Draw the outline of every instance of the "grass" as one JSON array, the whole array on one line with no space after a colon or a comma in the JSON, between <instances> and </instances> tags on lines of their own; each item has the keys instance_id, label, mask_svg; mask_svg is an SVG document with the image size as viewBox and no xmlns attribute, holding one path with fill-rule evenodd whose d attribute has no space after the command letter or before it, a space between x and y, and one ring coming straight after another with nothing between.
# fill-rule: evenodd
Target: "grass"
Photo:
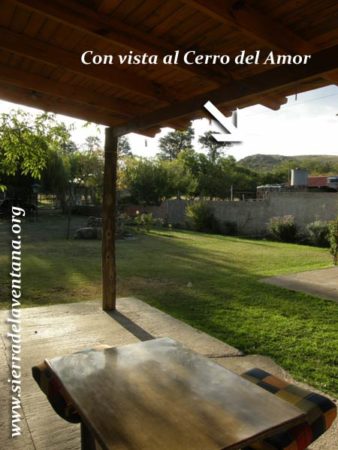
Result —
<instances>
[{"instance_id":1,"label":"grass","mask_svg":"<svg viewBox=\"0 0 338 450\"><path fill-rule=\"evenodd\" d=\"M338 361L338 304L261 283L260 279L267 276L328 267L332 264L327 249L264 241L200 234L184 231L161 230L137 236L135 240L119 241L117 245L118 257L119 296L133 295L206 332L248 353L262 354L271 357L295 377L337 397ZM36 222L26 221L23 225L23 302L25 306L32 306L97 299L101 297L100 241L65 241L66 221L62 216L43 216ZM10 244L9 224L0 223L0 265L9 268L0 275L2 307L7 307L10 294L8 273L9 269ZM77 217L73 222L74 228L85 220Z\"/></svg>"}]
</instances>

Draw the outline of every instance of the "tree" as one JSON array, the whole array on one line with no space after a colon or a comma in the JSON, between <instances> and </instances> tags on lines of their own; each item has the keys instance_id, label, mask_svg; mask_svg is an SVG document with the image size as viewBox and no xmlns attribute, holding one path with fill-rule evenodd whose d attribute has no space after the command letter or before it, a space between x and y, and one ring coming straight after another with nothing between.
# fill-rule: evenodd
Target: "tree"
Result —
<instances>
[{"instance_id":1,"label":"tree","mask_svg":"<svg viewBox=\"0 0 338 450\"><path fill-rule=\"evenodd\" d=\"M75 152L78 151L78 148L75 142L71 140L65 142L62 147L65 154L70 154Z\"/></svg>"},{"instance_id":2,"label":"tree","mask_svg":"<svg viewBox=\"0 0 338 450\"><path fill-rule=\"evenodd\" d=\"M211 162L216 162L216 160L221 156L223 148L232 146L232 143L226 142L219 142L212 136L216 132L208 131L203 134L203 135L199 137L199 142L202 146L203 148L207 149L208 153L208 156Z\"/></svg>"},{"instance_id":3,"label":"tree","mask_svg":"<svg viewBox=\"0 0 338 450\"><path fill-rule=\"evenodd\" d=\"M162 165L166 170L168 179L167 198L174 197L180 198L182 196L186 196L190 197L194 195L197 185L197 181L189 169L185 167L182 161L177 159L173 161L162 161Z\"/></svg>"},{"instance_id":4,"label":"tree","mask_svg":"<svg viewBox=\"0 0 338 450\"><path fill-rule=\"evenodd\" d=\"M0 160L1 158L0 173L0 177L15 175L31 176L34 179L40 179L51 152L58 152L62 153L70 141L70 129L62 122L57 122L55 114L44 113L34 116L19 109L0 114Z\"/></svg>"},{"instance_id":5,"label":"tree","mask_svg":"<svg viewBox=\"0 0 338 450\"><path fill-rule=\"evenodd\" d=\"M52 194L56 196L60 202L63 211L67 210L67 196L69 193L69 184L70 174L69 155L65 154L63 155L56 151L50 151L46 163L46 167L43 169L41 177L41 184L43 192Z\"/></svg>"},{"instance_id":6,"label":"tree","mask_svg":"<svg viewBox=\"0 0 338 450\"><path fill-rule=\"evenodd\" d=\"M119 185L130 192L131 197L136 203L155 204L160 204L162 200L173 197L179 197L183 195L193 195L196 186L196 182L190 171L184 167L184 165L180 160L170 161L165 161L157 159L152 160L144 158L135 158L128 158L125 163L119 174Z\"/></svg>"},{"instance_id":7,"label":"tree","mask_svg":"<svg viewBox=\"0 0 338 450\"><path fill-rule=\"evenodd\" d=\"M99 137L97 136L89 136L85 139L85 143L83 145L85 151L89 151L90 152L95 151L101 149L101 142Z\"/></svg>"},{"instance_id":8,"label":"tree","mask_svg":"<svg viewBox=\"0 0 338 450\"><path fill-rule=\"evenodd\" d=\"M130 144L128 138L125 136L121 136L118 140L118 157L128 156L132 156L132 153Z\"/></svg>"},{"instance_id":9,"label":"tree","mask_svg":"<svg viewBox=\"0 0 338 450\"><path fill-rule=\"evenodd\" d=\"M194 131L191 126L184 130L178 130L169 132L168 134L161 138L159 142L160 152L158 155L160 159L167 160L172 160L176 159L181 152L186 149L192 149L192 140L194 137Z\"/></svg>"},{"instance_id":10,"label":"tree","mask_svg":"<svg viewBox=\"0 0 338 450\"><path fill-rule=\"evenodd\" d=\"M95 150L90 150L79 152L72 154L69 160L70 168L70 180L73 185L74 191L78 191L84 195L86 203L88 202L88 198L90 195L92 203L98 204L102 196L104 163L103 152L100 148Z\"/></svg>"},{"instance_id":11,"label":"tree","mask_svg":"<svg viewBox=\"0 0 338 450\"><path fill-rule=\"evenodd\" d=\"M206 154L189 151L185 151L180 154L179 158L195 179L196 185L194 192L195 196L214 198L230 198L230 191L232 188L238 191L255 191L258 181L258 177L256 173L238 164L232 156L220 157L215 161L210 160Z\"/></svg>"},{"instance_id":12,"label":"tree","mask_svg":"<svg viewBox=\"0 0 338 450\"><path fill-rule=\"evenodd\" d=\"M167 196L169 183L168 182L168 174L166 169L160 161L156 160L151 160L143 158L128 158L121 174L123 181L121 183L125 188L129 190L132 200L137 203L143 203L151 205L158 204Z\"/></svg>"},{"instance_id":13,"label":"tree","mask_svg":"<svg viewBox=\"0 0 338 450\"><path fill-rule=\"evenodd\" d=\"M213 198L226 198L230 196L230 189L233 182L233 171L231 165L220 158L217 162L213 162L205 155L201 155L201 170L198 179L198 186L199 196Z\"/></svg>"}]
</instances>

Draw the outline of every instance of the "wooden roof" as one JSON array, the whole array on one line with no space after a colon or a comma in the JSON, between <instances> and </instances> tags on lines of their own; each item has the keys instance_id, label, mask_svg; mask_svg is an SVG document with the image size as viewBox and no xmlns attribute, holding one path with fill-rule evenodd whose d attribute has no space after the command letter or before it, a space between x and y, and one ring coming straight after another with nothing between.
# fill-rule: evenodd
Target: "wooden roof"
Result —
<instances>
[{"instance_id":1,"label":"wooden roof","mask_svg":"<svg viewBox=\"0 0 338 450\"><path fill-rule=\"evenodd\" d=\"M162 126L184 127L191 120L205 114L201 109L206 100L211 100L227 114L235 108L259 103L273 109L278 109L288 95L338 82L338 2L334 0L264 0L240 1L176 0L167 1L157 0L0 0L0 98L114 127L117 135L136 130L152 136ZM83 65L79 59L83 51L92 50L99 54L142 53L165 55L178 49L182 52L192 49L202 54L228 54L234 56L244 49L250 53L260 48L263 55L274 49L276 53L313 54L310 64L297 66L243 65L149 65Z\"/></svg>"}]
</instances>

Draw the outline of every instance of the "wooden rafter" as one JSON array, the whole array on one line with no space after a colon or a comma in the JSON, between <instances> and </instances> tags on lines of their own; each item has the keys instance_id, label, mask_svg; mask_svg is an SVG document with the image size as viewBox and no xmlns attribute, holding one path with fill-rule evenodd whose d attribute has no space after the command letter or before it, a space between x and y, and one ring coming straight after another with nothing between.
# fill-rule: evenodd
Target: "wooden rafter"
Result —
<instances>
[{"instance_id":1,"label":"wooden rafter","mask_svg":"<svg viewBox=\"0 0 338 450\"><path fill-rule=\"evenodd\" d=\"M112 114L111 115L106 112L99 111L89 106L80 105L74 102L70 99L66 100L59 98L49 98L42 94L37 93L29 89L19 88L6 83L0 82L0 95L1 99L16 103L24 104L28 106L59 114L71 116L87 121L109 126L114 125L119 122L122 123L121 118Z\"/></svg>"},{"instance_id":2,"label":"wooden rafter","mask_svg":"<svg viewBox=\"0 0 338 450\"><path fill-rule=\"evenodd\" d=\"M318 46L300 37L295 33L275 20L259 12L253 8L245 1L234 1L223 3L215 2L211 2L207 0L180 0L184 3L192 7L210 17L224 24L234 26L248 36L257 40L284 53L288 53L311 54L320 50ZM325 75L325 78L333 83L338 84L338 72Z\"/></svg>"},{"instance_id":3,"label":"wooden rafter","mask_svg":"<svg viewBox=\"0 0 338 450\"><path fill-rule=\"evenodd\" d=\"M95 107L109 111L119 116L131 117L136 113L140 114L146 111L144 108L124 100L120 100L115 97L106 94L102 95L78 86L73 86L68 83L60 82L35 74L26 72L24 73L19 69L6 65L0 64L0 81L4 82L8 84L53 96L67 99L71 99L75 101L91 107Z\"/></svg>"},{"instance_id":4,"label":"wooden rafter","mask_svg":"<svg viewBox=\"0 0 338 450\"><path fill-rule=\"evenodd\" d=\"M23 6L43 14L53 19L65 24L94 35L128 50L151 54L157 53L160 56L176 51L177 47L155 36L144 33L117 20L104 14L95 11L77 2L58 0L51 2L47 2L43 0L13 0L13 2L18 3ZM178 66L188 72L206 78L210 81L214 80L217 83L231 80L231 75L224 69L219 70L206 68L202 66L187 66L184 64Z\"/></svg>"},{"instance_id":5,"label":"wooden rafter","mask_svg":"<svg viewBox=\"0 0 338 450\"><path fill-rule=\"evenodd\" d=\"M109 14L116 5L116 0L101 0L100 5L99 3L98 11L101 13Z\"/></svg>"},{"instance_id":6,"label":"wooden rafter","mask_svg":"<svg viewBox=\"0 0 338 450\"><path fill-rule=\"evenodd\" d=\"M45 111L60 114L74 118L107 126L115 126L122 122L120 117L110 116L93 108L81 106L70 100L66 101L58 98L49 98L32 90L14 87L10 84L0 82L0 98L6 101L24 105ZM157 126L142 130L142 134L149 137L154 137L161 129Z\"/></svg>"},{"instance_id":7,"label":"wooden rafter","mask_svg":"<svg viewBox=\"0 0 338 450\"><path fill-rule=\"evenodd\" d=\"M141 32L109 16L92 10L85 6L78 3L67 0L56 0L52 2L47 2L44 0L12 0L16 3L44 14L63 23L114 43L127 49L150 54L157 53L160 57L173 52L178 49L177 46L171 44L153 35ZM196 65L188 66L181 62L178 66L184 70L209 80L209 82L214 83L215 87L238 78L235 73L216 66L211 68ZM262 104L269 108L276 110L287 101L284 97L271 94L262 100ZM164 96L161 100L168 100ZM181 52L187 50L180 48Z\"/></svg>"},{"instance_id":8,"label":"wooden rafter","mask_svg":"<svg viewBox=\"0 0 338 450\"><path fill-rule=\"evenodd\" d=\"M322 50L313 55L311 61L306 65L294 66L291 72L287 66L280 66L270 71L257 74L247 78L242 82L241 80L232 82L228 85L184 101L179 102L172 106L162 108L127 122L122 127L115 127L115 131L118 135L122 135L132 131L140 130L177 118L184 117L202 109L205 102L209 100L217 104L224 104L250 98L256 101L257 97L271 92L277 88L286 88L305 80L322 76L337 69L338 65L338 44L328 49Z\"/></svg>"},{"instance_id":9,"label":"wooden rafter","mask_svg":"<svg viewBox=\"0 0 338 450\"><path fill-rule=\"evenodd\" d=\"M109 71L106 66L91 65L87 66L82 64L78 53L67 51L45 42L9 30L0 26L0 48L5 49L17 54L51 65L64 67L66 69L104 82L110 85L116 86L144 96L160 100L165 100L169 98L168 94L157 84L149 80L133 74L132 75L124 70L119 69L115 66L109 66Z\"/></svg>"},{"instance_id":10,"label":"wooden rafter","mask_svg":"<svg viewBox=\"0 0 338 450\"><path fill-rule=\"evenodd\" d=\"M70 99L74 102L78 102L91 108L97 108L106 110L111 113L115 113L116 117L131 117L137 114L143 114L148 111L142 106L124 100L120 100L115 97L106 94L102 95L100 94L79 86L73 86L68 83L60 82L35 74L26 72L24 73L19 69L2 64L0 64L0 82L16 87L30 90L32 92L49 95L57 98ZM169 122L168 126L175 128L184 129L189 125L190 120L184 119ZM280 103L274 103L271 97L266 96L261 98L257 98L258 103L265 104L269 101L269 107L276 110L280 108ZM222 112L229 117L231 114L231 110L228 109ZM98 117L104 117L102 112ZM99 122L96 118L95 122ZM156 132L160 131L157 128Z\"/></svg>"},{"instance_id":11,"label":"wooden rafter","mask_svg":"<svg viewBox=\"0 0 338 450\"><path fill-rule=\"evenodd\" d=\"M114 97L105 95L101 95L79 86L73 86L67 83L57 81L31 73L26 72L24 73L18 69L0 63L0 82L4 83L7 87L11 86L21 88L27 93L26 97L31 96L32 105L37 106L37 101L42 100L41 106L45 109L51 106L51 102L47 103L43 100L45 96L40 94L45 94L57 98L69 100L73 103L80 103L87 106L93 110L93 108L105 109L117 117L121 117L121 122L123 116L127 117L131 117L136 114L142 114L148 111L144 108L124 100L119 100ZM178 119L168 123L169 127L184 129L189 125L190 119ZM98 119L102 121L103 113L99 113L94 121L98 123ZM231 111L223 111L227 116L231 115ZM156 132L160 131L157 126Z\"/></svg>"}]
</instances>

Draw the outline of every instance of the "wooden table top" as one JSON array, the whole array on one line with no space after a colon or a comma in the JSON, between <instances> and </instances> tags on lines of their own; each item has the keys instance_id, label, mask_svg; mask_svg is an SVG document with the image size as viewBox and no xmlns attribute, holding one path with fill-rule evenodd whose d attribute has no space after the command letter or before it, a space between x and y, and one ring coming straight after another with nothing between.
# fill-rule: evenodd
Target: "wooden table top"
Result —
<instances>
[{"instance_id":1,"label":"wooden table top","mask_svg":"<svg viewBox=\"0 0 338 450\"><path fill-rule=\"evenodd\" d=\"M76 404L82 419L91 430L103 449L126 450L205 450L238 449L262 437L267 437L301 421L304 416L299 409L217 364L195 353L168 337L134 344L102 350L90 350L46 361Z\"/></svg>"}]
</instances>

